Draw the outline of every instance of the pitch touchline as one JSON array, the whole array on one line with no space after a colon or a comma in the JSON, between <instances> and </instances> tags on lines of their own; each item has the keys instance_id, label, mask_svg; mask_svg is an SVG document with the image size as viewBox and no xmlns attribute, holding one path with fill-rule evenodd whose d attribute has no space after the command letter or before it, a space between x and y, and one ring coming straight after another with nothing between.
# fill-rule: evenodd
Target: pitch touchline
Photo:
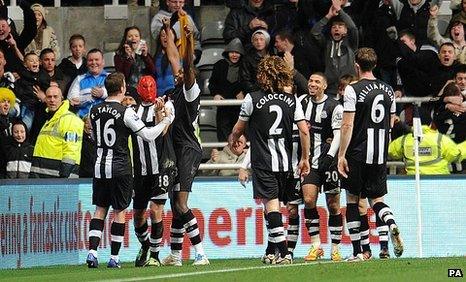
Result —
<instances>
[{"instance_id":1,"label":"pitch touchline","mask_svg":"<svg viewBox=\"0 0 466 282\"><path fill-rule=\"evenodd\" d=\"M161 275L150 276L142 277L138 277L119 279L104 280L102 281L109 282L137 281L148 280L175 278L193 276L208 274L236 272L259 269L278 268L293 267L298 266L311 265L332 263L336 263L332 261L320 261L322 262L308 263L302 263L283 265L278 265L258 266L238 268L224 269L214 270L210 270L195 272L181 273Z\"/></svg>"}]
</instances>

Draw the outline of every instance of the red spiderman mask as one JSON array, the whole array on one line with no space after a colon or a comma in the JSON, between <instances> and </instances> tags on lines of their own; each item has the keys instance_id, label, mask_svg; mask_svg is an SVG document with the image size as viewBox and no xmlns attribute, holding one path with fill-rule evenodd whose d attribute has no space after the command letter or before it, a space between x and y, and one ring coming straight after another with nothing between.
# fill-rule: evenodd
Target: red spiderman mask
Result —
<instances>
[{"instance_id":1,"label":"red spiderman mask","mask_svg":"<svg viewBox=\"0 0 466 282\"><path fill-rule=\"evenodd\" d=\"M137 87L137 91L142 101L154 103L157 97L157 87L155 79L151 76L147 75L146 76L142 76L139 81Z\"/></svg>"}]
</instances>

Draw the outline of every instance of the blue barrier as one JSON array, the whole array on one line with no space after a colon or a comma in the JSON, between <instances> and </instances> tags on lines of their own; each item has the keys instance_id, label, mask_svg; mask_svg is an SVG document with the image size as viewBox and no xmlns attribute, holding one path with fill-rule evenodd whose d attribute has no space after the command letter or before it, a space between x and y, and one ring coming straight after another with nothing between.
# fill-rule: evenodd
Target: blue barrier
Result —
<instances>
[{"instance_id":1,"label":"blue barrier","mask_svg":"<svg viewBox=\"0 0 466 282\"><path fill-rule=\"evenodd\" d=\"M90 180L30 180L28 181L0 181L0 268L10 268L29 267L62 264L80 264L84 262L87 252L87 236L89 223L94 209L91 203L92 188ZM252 188L250 183L244 189L235 179L213 178L200 178L195 181L190 200L190 204L198 220L208 258L225 258L258 257L262 255L266 244L267 236L264 225L262 205L252 199ZM466 225L466 177L460 176L423 178L421 184L421 200L422 204L424 257L461 256L466 254L466 237L463 232ZM417 257L415 190L414 179L409 177L395 177L389 179L389 193L386 197L386 202L391 206L402 232L406 244L404 257ZM123 245L120 252L121 261L133 261L139 249L139 244L134 234L132 223L132 211L128 210L126 217L126 227ZM320 197L318 203L320 217L322 246L329 255L330 246L327 219L324 197ZM309 246L310 240L304 225L304 217L301 213L300 234L295 256L300 257L304 256ZM107 219L99 252L102 261L108 260L110 251L109 221ZM164 246L161 256L165 256L169 249L169 227L171 216L168 205L165 214ZM375 216L369 210L371 231L370 238L373 250L378 250L378 239L375 227ZM345 227L342 242L342 252L346 255L351 253L351 244ZM193 258L193 250L189 245L189 241L185 236L183 255L184 259ZM342 193L342 212L344 216L345 197Z\"/></svg>"}]
</instances>

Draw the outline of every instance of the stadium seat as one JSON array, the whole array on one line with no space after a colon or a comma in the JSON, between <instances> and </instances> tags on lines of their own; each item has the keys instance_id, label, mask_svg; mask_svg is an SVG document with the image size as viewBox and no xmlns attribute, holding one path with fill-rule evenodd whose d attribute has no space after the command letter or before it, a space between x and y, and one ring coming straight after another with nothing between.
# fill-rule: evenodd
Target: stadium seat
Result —
<instances>
[{"instance_id":1,"label":"stadium seat","mask_svg":"<svg viewBox=\"0 0 466 282\"><path fill-rule=\"evenodd\" d=\"M448 37L450 36L447 34L445 34L447 31L449 24L449 22L445 20L441 19L439 19L438 22L438 29L440 34Z\"/></svg>"},{"instance_id":2,"label":"stadium seat","mask_svg":"<svg viewBox=\"0 0 466 282\"><path fill-rule=\"evenodd\" d=\"M115 52L108 52L104 53L104 58L105 64L104 69L108 72L110 73L115 72L116 68L115 70L114 58Z\"/></svg>"},{"instance_id":3,"label":"stadium seat","mask_svg":"<svg viewBox=\"0 0 466 282\"><path fill-rule=\"evenodd\" d=\"M215 21L211 22L207 22L202 28L201 33L201 44L203 48L208 45L215 45L220 47L224 45L223 32L224 27L224 23L221 21Z\"/></svg>"},{"instance_id":4,"label":"stadium seat","mask_svg":"<svg viewBox=\"0 0 466 282\"><path fill-rule=\"evenodd\" d=\"M210 96L211 94L209 88L209 81L212 74L212 70L200 70L199 74L198 75L197 81L201 90L201 95L206 96Z\"/></svg>"},{"instance_id":5,"label":"stadium seat","mask_svg":"<svg viewBox=\"0 0 466 282\"><path fill-rule=\"evenodd\" d=\"M216 108L214 107L204 107L200 109L199 116L199 124L202 130L202 127L210 127L216 130Z\"/></svg>"},{"instance_id":6,"label":"stadium seat","mask_svg":"<svg viewBox=\"0 0 466 282\"><path fill-rule=\"evenodd\" d=\"M205 48L207 49L203 49L202 56L200 60L196 66L200 71L203 70L212 70L213 66L216 62L222 58L222 52L225 50L222 48Z\"/></svg>"}]
</instances>

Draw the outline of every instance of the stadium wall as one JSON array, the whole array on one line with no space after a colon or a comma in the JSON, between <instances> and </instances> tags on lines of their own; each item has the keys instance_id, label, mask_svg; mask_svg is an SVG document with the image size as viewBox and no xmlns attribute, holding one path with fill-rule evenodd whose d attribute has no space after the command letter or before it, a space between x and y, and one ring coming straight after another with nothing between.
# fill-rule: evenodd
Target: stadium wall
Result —
<instances>
[{"instance_id":1,"label":"stadium wall","mask_svg":"<svg viewBox=\"0 0 466 282\"><path fill-rule=\"evenodd\" d=\"M2 180L0 184L0 269L66 264L80 264L84 262L87 252L87 236L89 224L94 208L91 203L92 188L90 180L62 180L10 181ZM252 188L250 183L244 189L235 179L213 178L197 178L189 202L197 218L208 256L212 259L258 257L262 255L267 241L267 236L264 225L262 205L252 199ZM466 255L466 238L463 233L466 222L466 212L464 204L466 200L466 177L460 176L425 178L421 182L422 221L424 257L462 256ZM416 213L414 179L406 177L389 178L389 193L385 201L392 207L406 244L404 257L416 257L418 248L416 236L417 218ZM123 246L120 253L122 261L133 261L139 249L139 244L133 232L132 211L128 210L126 214L126 227ZM321 224L321 240L327 257L330 246L327 221L328 217L323 196L318 201ZM310 239L305 230L302 206L301 207L301 220L299 241L295 254L296 258L304 256L309 246ZM98 256L105 262L109 257L110 245L109 222L107 220ZM168 253L170 213L167 206L164 216L165 224L162 257ZM374 213L370 211L371 242L373 250L378 250ZM349 255L351 251L351 244L345 228L342 243L343 255ZM182 255L186 259L193 257L193 249L189 246L189 241L186 236ZM343 194L341 203L345 203L345 198Z\"/></svg>"}]
</instances>

